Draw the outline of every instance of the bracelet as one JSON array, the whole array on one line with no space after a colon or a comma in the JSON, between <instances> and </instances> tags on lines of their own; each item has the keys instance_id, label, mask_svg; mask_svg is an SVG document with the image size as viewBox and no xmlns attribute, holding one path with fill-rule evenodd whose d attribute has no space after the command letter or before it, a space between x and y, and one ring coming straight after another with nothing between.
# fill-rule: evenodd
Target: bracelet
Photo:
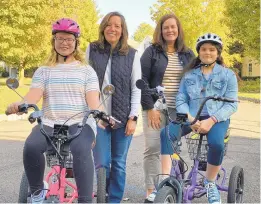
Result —
<instances>
[{"instance_id":1,"label":"bracelet","mask_svg":"<svg viewBox=\"0 0 261 204\"><path fill-rule=\"evenodd\" d=\"M213 116L209 117L212 119L214 123L217 123L218 122L217 119Z\"/></svg>"}]
</instances>

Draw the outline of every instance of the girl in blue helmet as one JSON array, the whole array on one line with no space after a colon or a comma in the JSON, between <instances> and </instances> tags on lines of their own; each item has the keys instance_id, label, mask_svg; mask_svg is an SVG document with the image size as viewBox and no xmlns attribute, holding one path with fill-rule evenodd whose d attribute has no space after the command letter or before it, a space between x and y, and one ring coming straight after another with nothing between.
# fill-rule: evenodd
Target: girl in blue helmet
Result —
<instances>
[{"instance_id":1,"label":"girl in blue helmet","mask_svg":"<svg viewBox=\"0 0 261 204\"><path fill-rule=\"evenodd\" d=\"M200 37L199 37L196 44L196 48L198 55L190 64L183 76L180 84L179 91L176 97L176 102L177 112L188 114L188 120L192 123L202 101L202 98L215 95L237 100L238 87L235 73L231 70L225 67L223 59L221 55L223 44L222 39L217 35L212 33L208 33ZM236 103L217 102L210 99L205 105L201 113L199 120L193 125L189 127L185 127L182 131L182 135L187 134L193 130L193 131L198 133L207 134L208 145L209 147L207 158L207 163L206 178L204 182L207 191L207 195L209 203L220 203L220 195L215 183L216 178L222 163L224 152L224 137L228 129L231 115L236 112L238 104ZM165 129L169 128L170 132L170 136L173 141L177 140L179 129L176 125L170 124L169 126L161 130L161 136L162 174L170 174L171 162L170 155L174 153L169 142Z\"/></svg>"}]
</instances>

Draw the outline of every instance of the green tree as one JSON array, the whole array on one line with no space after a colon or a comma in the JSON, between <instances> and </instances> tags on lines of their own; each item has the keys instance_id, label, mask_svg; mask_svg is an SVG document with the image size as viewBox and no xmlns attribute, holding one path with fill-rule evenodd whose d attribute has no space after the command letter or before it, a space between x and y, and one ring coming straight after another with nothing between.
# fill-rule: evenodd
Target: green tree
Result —
<instances>
[{"instance_id":1,"label":"green tree","mask_svg":"<svg viewBox=\"0 0 261 204\"><path fill-rule=\"evenodd\" d=\"M195 51L195 47L197 38L203 34L208 32L212 32L218 34L222 39L224 43L224 50L223 55L225 59L227 66L232 66L235 59L240 61L240 54L229 55L227 46L231 41L230 35L230 31L224 21L224 12L225 0L190 0L189 2L181 0L159 0L151 9L152 20L156 22L164 15L170 13L174 13L178 17L181 22L185 35L185 39L187 46L191 48Z\"/></svg>"},{"instance_id":2,"label":"green tree","mask_svg":"<svg viewBox=\"0 0 261 204\"><path fill-rule=\"evenodd\" d=\"M260 0L225 0L225 9L226 7L225 14L226 18L225 21L229 27L231 31L231 36L243 44L244 48L244 55L252 57L259 60L260 52Z\"/></svg>"},{"instance_id":3,"label":"green tree","mask_svg":"<svg viewBox=\"0 0 261 204\"><path fill-rule=\"evenodd\" d=\"M51 24L59 18L66 17L71 17L79 22L81 29L83 38L80 46L84 49L87 47L87 43L97 38L98 27L97 23L98 19L98 14L94 0L82 0L80 1L74 0L69 1L55 0L3 0L0 3L0 17L1 21L0 28L0 59L9 65L18 68L21 82L24 76L24 69L40 66L49 54L51 48L50 44L51 36Z\"/></svg>"},{"instance_id":4,"label":"green tree","mask_svg":"<svg viewBox=\"0 0 261 204\"><path fill-rule=\"evenodd\" d=\"M145 23L141 23L138 27L133 36L134 40L138 42L142 42L145 37L148 36L152 36L154 32L154 28L149 24Z\"/></svg>"}]
</instances>

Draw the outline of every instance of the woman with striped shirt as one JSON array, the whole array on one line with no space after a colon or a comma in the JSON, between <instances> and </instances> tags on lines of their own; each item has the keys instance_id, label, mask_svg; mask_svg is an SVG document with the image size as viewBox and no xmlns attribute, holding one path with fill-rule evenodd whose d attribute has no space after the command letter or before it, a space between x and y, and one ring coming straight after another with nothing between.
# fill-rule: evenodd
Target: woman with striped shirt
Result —
<instances>
[{"instance_id":1,"label":"woman with striped shirt","mask_svg":"<svg viewBox=\"0 0 261 204\"><path fill-rule=\"evenodd\" d=\"M150 88L154 88L160 85L165 87L165 92L166 100L170 115L173 119L175 115L175 97L178 91L182 71L194 56L194 54L191 50L187 48L184 42L184 34L179 19L173 14L167 14L160 19L154 32L153 41L152 45L147 48L141 57L142 79L148 84ZM143 125L145 140L145 148L143 164L145 177L145 184L147 192L147 197L144 202L153 202L155 195L154 189L156 176L161 173L160 160L160 129L166 125L166 121L156 102L158 98L148 95L142 95L141 102L143 109Z\"/></svg>"},{"instance_id":2,"label":"woman with striped shirt","mask_svg":"<svg viewBox=\"0 0 261 204\"><path fill-rule=\"evenodd\" d=\"M51 135L55 124L61 125L69 118L77 113L85 111L89 109L97 109L97 104L99 104L99 84L97 76L95 72L91 67L84 63L84 58L79 48L79 42L80 30L78 25L74 20L64 18L59 20L53 24L52 35L53 33L51 54L45 66L38 68L34 74L32 81L31 88L22 101L17 102L10 105L7 110L10 113L18 113L18 106L23 103L36 104L43 98L43 115L42 119L45 131ZM96 131L96 125L94 121L88 121L79 136L71 141L70 147L73 157L73 169L78 191L78 203L92 202L93 182L94 167L91 150L95 137ZM45 159L43 153L47 150L48 144L46 138L41 134L39 124L33 128L31 133L25 142L23 154L23 161L26 175L30 186L30 190L32 194L32 203L43 203L48 189L48 184L43 181L45 163ZM73 133L76 132L78 123L82 121L84 113L74 117L65 124L69 127L69 132Z\"/></svg>"}]
</instances>

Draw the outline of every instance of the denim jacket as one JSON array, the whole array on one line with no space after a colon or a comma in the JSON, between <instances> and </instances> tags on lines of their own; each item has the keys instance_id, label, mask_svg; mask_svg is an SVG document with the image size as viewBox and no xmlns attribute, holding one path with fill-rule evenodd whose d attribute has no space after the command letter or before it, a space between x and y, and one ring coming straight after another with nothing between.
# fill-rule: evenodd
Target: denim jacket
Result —
<instances>
[{"instance_id":1,"label":"denim jacket","mask_svg":"<svg viewBox=\"0 0 261 204\"><path fill-rule=\"evenodd\" d=\"M184 113L190 113L194 118L198 110L202 101L203 81L203 76L200 68L196 68L198 69L193 69L187 72L183 77L180 84L179 91L176 97L176 106L177 112ZM206 90L205 97L212 96L220 96L228 98L237 100L238 87L237 80L235 73L231 70L220 65L216 63L211 74L206 87L205 92ZM214 116L218 122L225 121L237 110L238 104L237 102L231 103L219 101L208 100L206 103L207 111L208 109L209 116Z\"/></svg>"}]
</instances>

